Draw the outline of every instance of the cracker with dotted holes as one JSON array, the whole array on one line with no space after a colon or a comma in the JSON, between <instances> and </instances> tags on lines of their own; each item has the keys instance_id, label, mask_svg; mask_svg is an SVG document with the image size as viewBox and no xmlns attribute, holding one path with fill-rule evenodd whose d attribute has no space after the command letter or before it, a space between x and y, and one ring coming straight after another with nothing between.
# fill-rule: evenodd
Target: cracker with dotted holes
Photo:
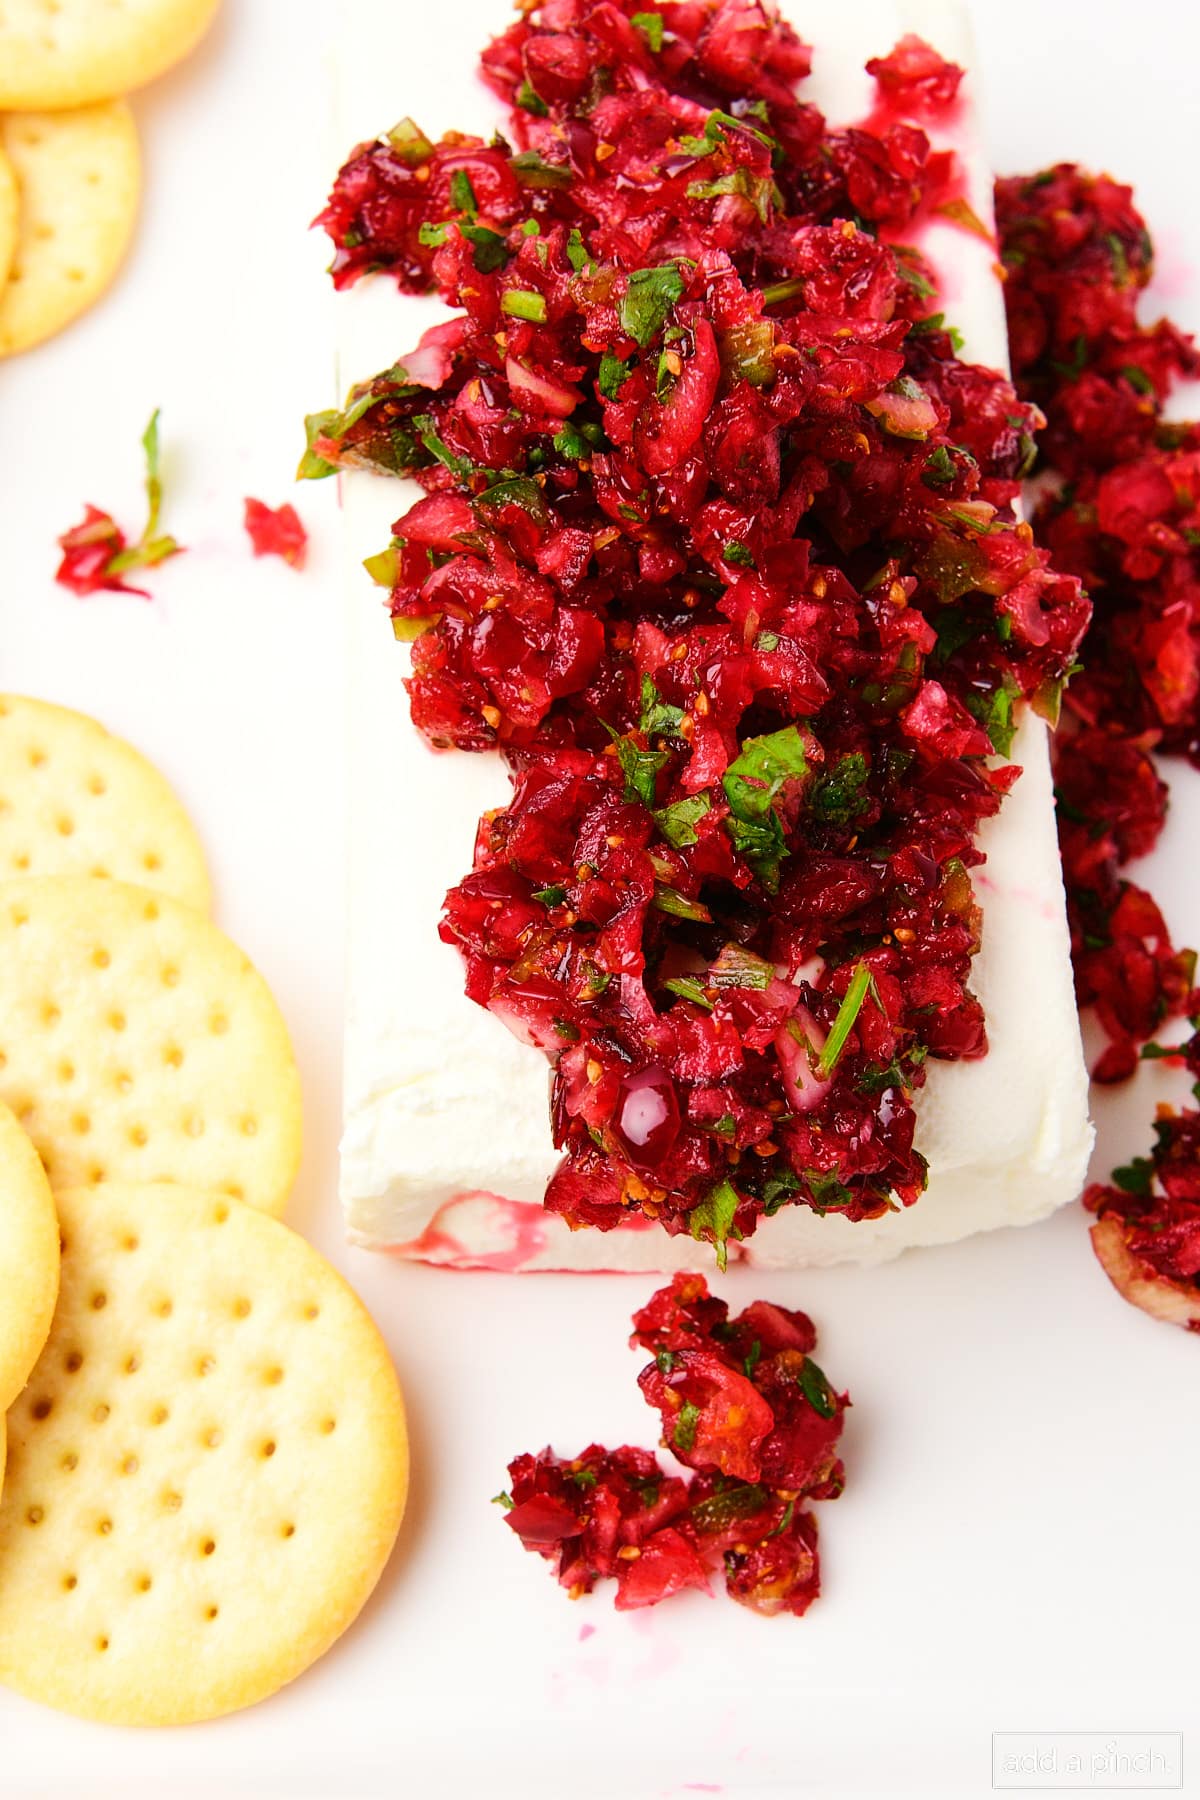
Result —
<instances>
[{"instance_id":1,"label":"cracker with dotted holes","mask_svg":"<svg viewBox=\"0 0 1200 1800\"><path fill-rule=\"evenodd\" d=\"M172 1181L216 1189L276 1215L282 1211L298 1165L302 1130L299 1080L286 1028L267 984L236 945L193 908L133 886L83 877L50 876L0 883L0 1095L33 1140L55 1190L109 1180Z\"/></svg>"},{"instance_id":2,"label":"cracker with dotted holes","mask_svg":"<svg viewBox=\"0 0 1200 1800\"><path fill-rule=\"evenodd\" d=\"M16 178L12 163L5 153L0 149L0 288L7 278L14 258L17 244L18 218L18 192Z\"/></svg>"},{"instance_id":3,"label":"cracker with dotted holes","mask_svg":"<svg viewBox=\"0 0 1200 1800\"><path fill-rule=\"evenodd\" d=\"M188 815L161 773L131 746L86 715L36 699L0 693L0 880L27 875L74 874L108 877L164 892L205 912L210 906L210 890L203 852Z\"/></svg>"},{"instance_id":4,"label":"cracker with dotted holes","mask_svg":"<svg viewBox=\"0 0 1200 1800\"><path fill-rule=\"evenodd\" d=\"M8 1109L0 1105L0 1415L21 1390L45 1342L53 1314L59 1282L59 1233L55 1204L35 1148Z\"/></svg>"},{"instance_id":5,"label":"cracker with dotted holes","mask_svg":"<svg viewBox=\"0 0 1200 1800\"><path fill-rule=\"evenodd\" d=\"M4 0L0 10L0 108L14 109L75 107L128 92L155 78L189 53L208 29L217 11L218 0Z\"/></svg>"},{"instance_id":6,"label":"cracker with dotted holes","mask_svg":"<svg viewBox=\"0 0 1200 1800\"><path fill-rule=\"evenodd\" d=\"M408 1464L403 1402L386 1347L364 1307L334 1269L290 1229L240 1204L197 1190L116 1185L61 1195L63 1287L47 1347L9 1421L9 1474L0 1508L0 1682L65 1711L112 1723L164 1726L214 1717L260 1701L312 1665L353 1621L383 1571L404 1511Z\"/></svg>"},{"instance_id":7,"label":"cracker with dotted holes","mask_svg":"<svg viewBox=\"0 0 1200 1800\"><path fill-rule=\"evenodd\" d=\"M0 144L15 170L18 186L18 240L7 281L0 290L0 356L22 351L53 335L87 309L109 286L126 253L137 217L140 191L140 157L133 115L123 100L61 113L23 113L0 116ZM0 70L5 67L5 44L0 32Z\"/></svg>"}]
</instances>

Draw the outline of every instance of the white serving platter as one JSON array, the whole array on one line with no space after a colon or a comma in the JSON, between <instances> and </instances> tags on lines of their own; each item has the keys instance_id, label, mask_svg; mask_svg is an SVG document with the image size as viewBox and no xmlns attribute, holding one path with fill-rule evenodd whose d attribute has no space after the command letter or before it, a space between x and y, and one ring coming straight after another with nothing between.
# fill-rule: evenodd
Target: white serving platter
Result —
<instances>
[{"instance_id":1,"label":"white serving platter","mask_svg":"<svg viewBox=\"0 0 1200 1800\"><path fill-rule=\"evenodd\" d=\"M134 260L108 300L69 334L0 370L0 653L3 684L93 711L161 762L195 812L213 859L220 917L274 984L296 1039L307 1095L308 1154L290 1218L345 1268L385 1329L411 1399L416 1479L398 1557L362 1620L327 1660L278 1699L235 1719L175 1733L108 1732L0 1693L0 1795L433 1796L438 1800L681 1800L681 1796L976 1796L990 1792L993 1730L1200 1731L1194 1622L1200 1590L1195 1528L1200 1481L1193 1399L1200 1346L1124 1307L1094 1265L1078 1208L1037 1227L911 1255L883 1268L733 1277L722 1288L737 1305L763 1292L815 1315L824 1367L852 1392L846 1496L821 1511L825 1595L804 1621L762 1622L721 1600L690 1597L649 1614L617 1617L604 1597L570 1605L487 1506L516 1450L650 1437L625 1336L646 1277L516 1279L405 1266L343 1248L335 1193L342 993L343 741L340 535L333 484L291 492L300 414L335 399L324 244L304 233L333 172L327 114L339 18L403 9L409 53L394 66L395 113L414 112L433 130L466 125L464 62L505 15L501 0L341 0L234 0L198 57L135 102L146 145L147 202ZM1193 204L1200 18L1157 0L1136 12L1107 0L975 0L995 162L1008 170L1078 156L1136 181L1160 245L1160 296L1184 322L1200 328L1200 221ZM136 522L140 506L137 438L153 406L163 406L170 528L192 549L156 577L154 604L110 596L80 603L53 585L54 539L90 500ZM1179 771L1170 829L1146 873L1181 939L1200 937L1195 871L1200 782ZM295 499L313 534L309 572L249 561L239 522L243 495ZM1152 1068L1100 1111L1099 1171L1145 1147L1160 1080ZM415 335L400 317L396 352Z\"/></svg>"}]
</instances>

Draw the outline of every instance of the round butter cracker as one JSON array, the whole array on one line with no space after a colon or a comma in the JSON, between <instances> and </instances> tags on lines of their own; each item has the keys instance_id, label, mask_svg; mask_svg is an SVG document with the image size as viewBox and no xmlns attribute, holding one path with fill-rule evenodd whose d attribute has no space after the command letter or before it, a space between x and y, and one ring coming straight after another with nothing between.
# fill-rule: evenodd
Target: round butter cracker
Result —
<instances>
[{"instance_id":1,"label":"round butter cracker","mask_svg":"<svg viewBox=\"0 0 1200 1800\"><path fill-rule=\"evenodd\" d=\"M14 260L18 237L18 190L15 172L11 161L4 152L0 149L0 289L6 280Z\"/></svg>"},{"instance_id":2,"label":"round butter cracker","mask_svg":"<svg viewBox=\"0 0 1200 1800\"><path fill-rule=\"evenodd\" d=\"M218 0L0 0L0 108L15 109L76 107L124 93L151 80L186 56L207 30L217 10Z\"/></svg>"},{"instance_id":3,"label":"round butter cracker","mask_svg":"<svg viewBox=\"0 0 1200 1800\"><path fill-rule=\"evenodd\" d=\"M32 1139L55 1190L111 1180L172 1181L218 1190L271 1213L282 1212L298 1166L301 1141L301 1088L287 1031L268 986L236 945L193 908L135 886L76 876L47 876L0 883L0 1095Z\"/></svg>"},{"instance_id":4,"label":"round butter cracker","mask_svg":"<svg viewBox=\"0 0 1200 1800\"><path fill-rule=\"evenodd\" d=\"M22 351L53 335L81 314L107 289L125 256L137 217L140 193L140 157L134 117L125 101L113 101L68 112L18 113L0 117L0 145L16 173L18 188L17 244L6 283L0 290L0 356ZM8 0L0 0L0 72L7 66L3 22Z\"/></svg>"},{"instance_id":5,"label":"round butter cracker","mask_svg":"<svg viewBox=\"0 0 1200 1800\"><path fill-rule=\"evenodd\" d=\"M162 892L206 912L212 898L203 853L190 819L163 776L132 747L83 714L26 696L0 694L0 880L30 875L71 874L109 877Z\"/></svg>"},{"instance_id":6,"label":"round butter cracker","mask_svg":"<svg viewBox=\"0 0 1200 1800\"><path fill-rule=\"evenodd\" d=\"M34 1699L99 1721L166 1726L211 1718L261 1701L310 1666L352 1622L379 1579L401 1522L407 1489L408 1457L402 1397L385 1345L361 1303L332 1267L290 1229L244 1206L193 1189L113 1186L59 1196L64 1248L61 1296L47 1348L9 1422L9 1473L0 1507L0 1680Z\"/></svg>"},{"instance_id":7,"label":"round butter cracker","mask_svg":"<svg viewBox=\"0 0 1200 1800\"><path fill-rule=\"evenodd\" d=\"M59 1283L59 1230L55 1206L46 1177L34 1147L9 1110L0 1105L0 1415L21 1391L44 1345L51 1324Z\"/></svg>"}]
</instances>

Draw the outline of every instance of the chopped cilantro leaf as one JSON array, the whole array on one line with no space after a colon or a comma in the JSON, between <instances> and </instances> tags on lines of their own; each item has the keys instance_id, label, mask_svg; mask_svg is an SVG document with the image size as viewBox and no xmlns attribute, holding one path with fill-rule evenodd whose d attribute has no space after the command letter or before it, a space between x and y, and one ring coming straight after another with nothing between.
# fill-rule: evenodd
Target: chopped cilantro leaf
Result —
<instances>
[{"instance_id":1,"label":"chopped cilantro leaf","mask_svg":"<svg viewBox=\"0 0 1200 1800\"><path fill-rule=\"evenodd\" d=\"M619 735L609 728L625 780L624 798L628 801L638 800L648 807L654 806L657 773L669 759L671 754L668 750L650 751L640 748L632 737Z\"/></svg>"},{"instance_id":2,"label":"chopped cilantro leaf","mask_svg":"<svg viewBox=\"0 0 1200 1800\"><path fill-rule=\"evenodd\" d=\"M755 1339L752 1343L749 1351L745 1357L743 1363L744 1372L747 1379L752 1379L754 1371L761 1358L762 1350L761 1340Z\"/></svg>"},{"instance_id":3,"label":"chopped cilantro leaf","mask_svg":"<svg viewBox=\"0 0 1200 1800\"><path fill-rule=\"evenodd\" d=\"M1120 373L1129 384L1140 394L1144 396L1152 395L1155 391L1153 381L1141 368L1134 365L1122 366Z\"/></svg>"},{"instance_id":4,"label":"chopped cilantro leaf","mask_svg":"<svg viewBox=\"0 0 1200 1800\"><path fill-rule=\"evenodd\" d=\"M422 443L431 456L441 463L460 480L469 475L472 467L469 461L454 454L437 433L432 415L424 414L414 417L413 422Z\"/></svg>"},{"instance_id":5,"label":"chopped cilantro leaf","mask_svg":"<svg viewBox=\"0 0 1200 1800\"><path fill-rule=\"evenodd\" d=\"M615 401L618 397L621 387L632 372L632 367L624 362L610 351L605 351L601 358L598 374L598 386L601 395L606 399Z\"/></svg>"},{"instance_id":6,"label":"chopped cilantro leaf","mask_svg":"<svg viewBox=\"0 0 1200 1800\"><path fill-rule=\"evenodd\" d=\"M610 985L611 975L589 960L583 963L583 972L586 985L581 997L586 1000L598 999Z\"/></svg>"},{"instance_id":7,"label":"chopped cilantro leaf","mask_svg":"<svg viewBox=\"0 0 1200 1800\"><path fill-rule=\"evenodd\" d=\"M466 170L458 169L453 172L450 179L449 190L451 202L457 211L466 213L473 219L478 211L478 204L470 177Z\"/></svg>"},{"instance_id":8,"label":"chopped cilantro leaf","mask_svg":"<svg viewBox=\"0 0 1200 1800\"><path fill-rule=\"evenodd\" d=\"M509 259L509 252L503 237L486 227L471 223L459 225L460 232L473 246L473 264L479 273L492 273L503 267Z\"/></svg>"},{"instance_id":9,"label":"chopped cilantro leaf","mask_svg":"<svg viewBox=\"0 0 1200 1800\"><path fill-rule=\"evenodd\" d=\"M664 19L660 13L638 12L631 15L631 22L639 31L645 39L652 53L657 54L662 51L664 32Z\"/></svg>"},{"instance_id":10,"label":"chopped cilantro leaf","mask_svg":"<svg viewBox=\"0 0 1200 1800\"><path fill-rule=\"evenodd\" d=\"M848 827L868 809L871 800L866 788L868 773L865 756L860 752L854 752L840 758L832 770L815 784L809 803L815 819L833 826Z\"/></svg>"},{"instance_id":11,"label":"chopped cilantro leaf","mask_svg":"<svg viewBox=\"0 0 1200 1800\"><path fill-rule=\"evenodd\" d=\"M937 290L920 269L910 264L898 255L896 259L896 271L900 278L922 299L934 298Z\"/></svg>"},{"instance_id":12,"label":"chopped cilantro leaf","mask_svg":"<svg viewBox=\"0 0 1200 1800\"><path fill-rule=\"evenodd\" d=\"M629 276L627 290L620 303L619 313L622 329L644 348L662 327L668 315L682 294L685 283L677 263L671 262L655 267L635 271Z\"/></svg>"},{"instance_id":13,"label":"chopped cilantro leaf","mask_svg":"<svg viewBox=\"0 0 1200 1800\"><path fill-rule=\"evenodd\" d=\"M740 1201L738 1194L727 1178L718 1183L701 1202L689 1212L689 1226L692 1239L711 1241L715 1247L718 1267L723 1273L727 1267L727 1240L735 1232L734 1221Z\"/></svg>"},{"instance_id":14,"label":"chopped cilantro leaf","mask_svg":"<svg viewBox=\"0 0 1200 1800\"><path fill-rule=\"evenodd\" d=\"M990 695L974 696L968 702L970 710L985 728L997 754L1009 758L1016 726L1013 714L1013 691L1005 684L998 688Z\"/></svg>"},{"instance_id":15,"label":"chopped cilantro leaf","mask_svg":"<svg viewBox=\"0 0 1200 1800\"><path fill-rule=\"evenodd\" d=\"M568 420L553 438L553 447L561 455L569 460L579 460L586 455L589 447L581 432Z\"/></svg>"},{"instance_id":16,"label":"chopped cilantro leaf","mask_svg":"<svg viewBox=\"0 0 1200 1800\"><path fill-rule=\"evenodd\" d=\"M845 1209L853 1202L853 1193L832 1173L808 1168L804 1172L804 1180L810 1191L813 1201L814 1210L821 1215L829 1211Z\"/></svg>"},{"instance_id":17,"label":"chopped cilantro leaf","mask_svg":"<svg viewBox=\"0 0 1200 1800\"><path fill-rule=\"evenodd\" d=\"M526 150L511 158L509 165L521 185L534 190L563 187L569 185L571 180L571 171L566 165L550 163L536 150Z\"/></svg>"},{"instance_id":18,"label":"chopped cilantro leaf","mask_svg":"<svg viewBox=\"0 0 1200 1800\"><path fill-rule=\"evenodd\" d=\"M682 709L663 701L651 677L644 673L641 682L641 708L638 728L647 734L677 735L683 716Z\"/></svg>"},{"instance_id":19,"label":"chopped cilantro leaf","mask_svg":"<svg viewBox=\"0 0 1200 1800\"><path fill-rule=\"evenodd\" d=\"M945 446L939 446L925 461L921 480L928 486L935 487L944 486L955 480L957 473L957 465Z\"/></svg>"},{"instance_id":20,"label":"chopped cilantro leaf","mask_svg":"<svg viewBox=\"0 0 1200 1800\"><path fill-rule=\"evenodd\" d=\"M1112 1179L1114 1184L1123 1191L1137 1197L1147 1199L1151 1199L1154 1174L1154 1165L1151 1157L1139 1156L1130 1163L1114 1170Z\"/></svg>"},{"instance_id":21,"label":"chopped cilantro leaf","mask_svg":"<svg viewBox=\"0 0 1200 1800\"><path fill-rule=\"evenodd\" d=\"M516 105L537 117L547 117L550 109L529 82L525 80L516 95Z\"/></svg>"},{"instance_id":22,"label":"chopped cilantro leaf","mask_svg":"<svg viewBox=\"0 0 1200 1800\"><path fill-rule=\"evenodd\" d=\"M808 775L809 765L801 732L793 725L771 734L745 740L738 757L727 768L722 783L732 813L725 823L736 850L750 862L752 868L771 892L778 886L780 861L788 854L782 824L772 804L787 781Z\"/></svg>"},{"instance_id":23,"label":"chopped cilantro leaf","mask_svg":"<svg viewBox=\"0 0 1200 1800\"><path fill-rule=\"evenodd\" d=\"M313 447L317 438L328 438L333 436L341 415L333 409L305 416L306 448L297 469L297 479L322 479L337 472L337 465L317 453Z\"/></svg>"},{"instance_id":24,"label":"chopped cilantro leaf","mask_svg":"<svg viewBox=\"0 0 1200 1800\"><path fill-rule=\"evenodd\" d=\"M837 1410L836 1398L822 1370L811 1358L806 1356L800 1375L800 1386L808 1402L821 1417L827 1419L833 1418Z\"/></svg>"},{"instance_id":25,"label":"chopped cilantro leaf","mask_svg":"<svg viewBox=\"0 0 1200 1800\"><path fill-rule=\"evenodd\" d=\"M421 245L427 247L439 247L445 244L448 233L448 226L444 223L434 223L424 220L419 227L418 240Z\"/></svg>"},{"instance_id":26,"label":"chopped cilantro leaf","mask_svg":"<svg viewBox=\"0 0 1200 1800\"><path fill-rule=\"evenodd\" d=\"M803 737L794 724L773 733L746 739L741 746L740 754L728 767L722 780L729 804L740 819L761 819L770 808L776 796L788 780L807 776L809 768Z\"/></svg>"},{"instance_id":27,"label":"chopped cilantro leaf","mask_svg":"<svg viewBox=\"0 0 1200 1800\"><path fill-rule=\"evenodd\" d=\"M801 1188L802 1184L799 1178L791 1169L784 1168L766 1181L762 1193L765 1216L772 1216L782 1208Z\"/></svg>"},{"instance_id":28,"label":"chopped cilantro leaf","mask_svg":"<svg viewBox=\"0 0 1200 1800\"><path fill-rule=\"evenodd\" d=\"M699 840L695 827L711 808L711 798L706 791L655 810L654 817L662 835L674 848L684 848L694 844Z\"/></svg>"},{"instance_id":29,"label":"chopped cilantro leaf","mask_svg":"<svg viewBox=\"0 0 1200 1800\"><path fill-rule=\"evenodd\" d=\"M566 888L558 883L533 891L532 898L547 906L555 906L561 904L566 897Z\"/></svg>"},{"instance_id":30,"label":"chopped cilantro leaf","mask_svg":"<svg viewBox=\"0 0 1200 1800\"><path fill-rule=\"evenodd\" d=\"M670 1374L676 1366L678 1359L676 1353L665 1347L657 1350L655 1354L655 1361L658 1371L665 1375Z\"/></svg>"},{"instance_id":31,"label":"chopped cilantro leaf","mask_svg":"<svg viewBox=\"0 0 1200 1800\"><path fill-rule=\"evenodd\" d=\"M694 1447L700 1414L699 1407L691 1402L684 1402L676 1416L672 1433L672 1442L675 1448L688 1454Z\"/></svg>"},{"instance_id":32,"label":"chopped cilantro leaf","mask_svg":"<svg viewBox=\"0 0 1200 1800\"><path fill-rule=\"evenodd\" d=\"M690 1509L690 1516L697 1530L703 1533L716 1533L725 1529L736 1520L758 1513L767 1506L770 1498L767 1489L761 1485L735 1481L719 1488L704 1499L694 1503Z\"/></svg>"},{"instance_id":33,"label":"chopped cilantro leaf","mask_svg":"<svg viewBox=\"0 0 1200 1800\"><path fill-rule=\"evenodd\" d=\"M791 1524L794 1516L796 1503L794 1497L788 1501L778 1523L767 1535L768 1540L785 1532Z\"/></svg>"},{"instance_id":34,"label":"chopped cilantro leaf","mask_svg":"<svg viewBox=\"0 0 1200 1800\"><path fill-rule=\"evenodd\" d=\"M768 147L774 148L777 141L767 133L750 124L747 119L735 117L719 109L714 109L707 117L703 137L687 136L680 138L680 146L690 155L701 156L709 154L718 144L722 135L729 130L746 132Z\"/></svg>"},{"instance_id":35,"label":"chopped cilantro leaf","mask_svg":"<svg viewBox=\"0 0 1200 1800\"><path fill-rule=\"evenodd\" d=\"M571 228L566 245L566 253L572 268L576 273L580 273L585 269L593 266L583 241L580 230L577 226Z\"/></svg>"},{"instance_id":36,"label":"chopped cilantro leaf","mask_svg":"<svg viewBox=\"0 0 1200 1800\"><path fill-rule=\"evenodd\" d=\"M725 820L725 826L735 849L750 865L768 891L774 893L778 887L782 860L788 854L782 823L774 810L769 810L761 820L744 820L732 814Z\"/></svg>"},{"instance_id":37,"label":"chopped cilantro leaf","mask_svg":"<svg viewBox=\"0 0 1200 1800\"><path fill-rule=\"evenodd\" d=\"M725 562L738 566L742 566L752 568L756 567L755 558L749 549L743 544L734 540L725 544L722 554Z\"/></svg>"}]
</instances>

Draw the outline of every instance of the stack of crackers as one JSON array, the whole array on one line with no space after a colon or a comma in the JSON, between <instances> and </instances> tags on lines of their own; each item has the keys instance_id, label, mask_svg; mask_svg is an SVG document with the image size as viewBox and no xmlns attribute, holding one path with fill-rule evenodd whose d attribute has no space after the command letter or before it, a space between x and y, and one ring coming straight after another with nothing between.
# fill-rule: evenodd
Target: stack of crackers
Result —
<instances>
[{"instance_id":1,"label":"stack of crackers","mask_svg":"<svg viewBox=\"0 0 1200 1800\"><path fill-rule=\"evenodd\" d=\"M208 917L210 887L195 830L163 777L133 749L84 716L28 698L0 695L0 1467L7 1408L7 1466L0 1503L0 1681L61 1709L121 1724L182 1724L259 1701L309 1666L353 1620L380 1576L403 1516L408 1446L400 1391L384 1343L363 1307L335 1270L279 1220L297 1169L301 1135L299 1079L285 1025L263 977Z\"/></svg>"},{"instance_id":2,"label":"stack of crackers","mask_svg":"<svg viewBox=\"0 0 1200 1800\"><path fill-rule=\"evenodd\" d=\"M54 334L85 310L110 285L131 241L140 194L140 159L134 116L122 96L160 75L192 50L212 22L219 0L5 0L0 9L0 356L17 353Z\"/></svg>"}]
</instances>

